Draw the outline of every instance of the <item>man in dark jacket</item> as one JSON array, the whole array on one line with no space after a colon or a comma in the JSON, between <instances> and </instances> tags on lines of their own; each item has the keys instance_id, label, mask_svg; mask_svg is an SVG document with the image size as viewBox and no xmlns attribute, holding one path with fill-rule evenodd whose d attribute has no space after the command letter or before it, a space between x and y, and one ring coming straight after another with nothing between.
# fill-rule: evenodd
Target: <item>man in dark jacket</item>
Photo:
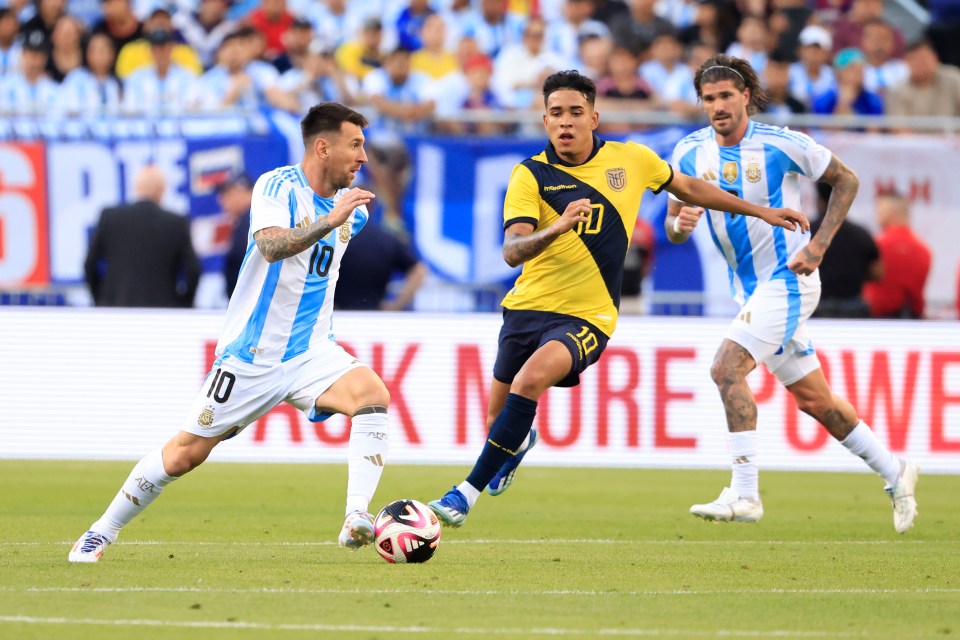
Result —
<instances>
[{"instance_id":1,"label":"man in dark jacket","mask_svg":"<svg viewBox=\"0 0 960 640\"><path fill-rule=\"evenodd\" d=\"M86 280L97 306L132 307L191 307L200 277L200 264L192 244L188 219L163 209L159 205L165 189L165 180L160 168L148 165L137 175L134 187L136 198L134 203L105 209L93 234L85 264Z\"/></svg>"}]
</instances>

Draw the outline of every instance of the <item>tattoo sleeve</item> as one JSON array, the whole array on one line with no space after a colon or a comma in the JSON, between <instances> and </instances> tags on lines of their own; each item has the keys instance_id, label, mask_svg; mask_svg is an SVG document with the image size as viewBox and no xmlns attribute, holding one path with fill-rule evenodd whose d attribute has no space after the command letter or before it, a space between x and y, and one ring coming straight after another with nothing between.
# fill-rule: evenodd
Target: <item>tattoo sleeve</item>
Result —
<instances>
[{"instance_id":1,"label":"tattoo sleeve","mask_svg":"<svg viewBox=\"0 0 960 640\"><path fill-rule=\"evenodd\" d=\"M293 228L267 227L254 233L254 239L261 253L268 262L276 262L297 254L303 251L328 234L332 229L324 216L308 227L304 228L297 227Z\"/></svg>"},{"instance_id":2,"label":"tattoo sleeve","mask_svg":"<svg viewBox=\"0 0 960 640\"><path fill-rule=\"evenodd\" d=\"M511 266L515 267L541 254L559 235L550 227L525 235L519 234L508 230L505 237L503 248L503 255L506 262Z\"/></svg>"},{"instance_id":3,"label":"tattoo sleeve","mask_svg":"<svg viewBox=\"0 0 960 640\"><path fill-rule=\"evenodd\" d=\"M832 191L820 228L811 242L824 251L828 248L833 238L846 216L859 189L859 181L855 173L834 154L827 168L819 180L832 186Z\"/></svg>"}]
</instances>

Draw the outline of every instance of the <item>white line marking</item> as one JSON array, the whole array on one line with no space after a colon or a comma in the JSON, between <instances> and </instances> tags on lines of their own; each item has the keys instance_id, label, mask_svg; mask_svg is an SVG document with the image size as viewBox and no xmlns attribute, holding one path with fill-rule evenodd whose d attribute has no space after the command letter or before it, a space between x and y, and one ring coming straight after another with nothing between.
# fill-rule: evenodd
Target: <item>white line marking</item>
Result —
<instances>
[{"instance_id":1,"label":"white line marking","mask_svg":"<svg viewBox=\"0 0 960 640\"><path fill-rule=\"evenodd\" d=\"M719 636L771 638L865 637L866 633L854 633L835 631L758 630L718 629L714 630L698 629L691 630L669 629L582 629L560 628L449 628L445 627L368 625L279 624L233 621L178 621L142 619L120 620L77 618L48 618L21 616L0 616L0 623L23 624L113 626L131 626L286 631L307 631L381 633L442 633L448 635L527 635L584 636Z\"/></svg>"},{"instance_id":2,"label":"white line marking","mask_svg":"<svg viewBox=\"0 0 960 640\"><path fill-rule=\"evenodd\" d=\"M633 597L644 596L696 596L719 595L812 595L845 594L860 595L954 593L960 593L960 588L890 588L782 589L778 588L764 589L706 589L640 590L629 591L611 590L456 590L430 589L381 589L369 588L358 589L320 588L248 588L162 587L0 587L0 593L178 593L279 594L283 595L308 594L399 594L505 596L522 595L545 596L598 596L602 597L619 596Z\"/></svg>"},{"instance_id":3,"label":"white line marking","mask_svg":"<svg viewBox=\"0 0 960 640\"><path fill-rule=\"evenodd\" d=\"M815 545L910 545L933 544L957 544L952 540L858 540L824 540L820 541L800 540L689 540L589 539L451 539L445 538L442 544L484 544L529 545L556 544L634 545L769 545L798 545L802 546ZM154 545L189 546L283 546L296 547L331 546L338 544L334 541L197 541L121 540L117 545L131 545L150 546ZM75 540L50 542L28 541L0 541L0 546L24 546L73 545Z\"/></svg>"}]
</instances>

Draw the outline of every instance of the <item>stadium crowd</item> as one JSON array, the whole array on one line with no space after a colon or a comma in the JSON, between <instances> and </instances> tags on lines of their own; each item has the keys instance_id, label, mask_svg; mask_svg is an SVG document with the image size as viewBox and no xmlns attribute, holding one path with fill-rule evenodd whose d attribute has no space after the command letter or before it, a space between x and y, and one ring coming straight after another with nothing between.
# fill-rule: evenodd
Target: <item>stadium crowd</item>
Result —
<instances>
[{"instance_id":1,"label":"stadium crowd","mask_svg":"<svg viewBox=\"0 0 960 640\"><path fill-rule=\"evenodd\" d=\"M747 59L759 71L773 97L768 111L792 113L960 116L960 70L950 63L960 62L960 10L954 2L934 0L928 4L933 20L925 36L910 42L885 17L883 0L298 0L5 0L0 11L0 114L54 117L181 114L270 107L298 114L322 99L377 108L376 123L400 132L500 133L506 125L496 122L472 123L456 114L468 109L515 110L538 108L538 88L546 74L565 68L578 68L598 82L602 109L665 110L683 117L700 114L692 83L692 70L713 53L724 52Z\"/></svg>"}]
</instances>

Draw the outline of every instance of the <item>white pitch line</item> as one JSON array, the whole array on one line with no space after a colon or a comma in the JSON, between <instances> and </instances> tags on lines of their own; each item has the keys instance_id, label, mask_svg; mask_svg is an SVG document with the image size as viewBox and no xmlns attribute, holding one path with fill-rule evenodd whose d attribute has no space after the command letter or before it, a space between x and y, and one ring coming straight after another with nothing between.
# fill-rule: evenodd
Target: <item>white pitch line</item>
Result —
<instances>
[{"instance_id":1,"label":"white pitch line","mask_svg":"<svg viewBox=\"0 0 960 640\"><path fill-rule=\"evenodd\" d=\"M613 596L636 597L669 596L752 595L880 595L891 594L895 595L940 593L945 594L960 593L960 588L888 588L782 589L778 588L764 589L732 589L702 590L690 589L621 591L617 590L455 590L433 589L391 589L289 588L256 588L244 589L234 588L172 587L0 587L0 593L165 593L292 595L302 594L381 595L411 594L424 595L509 596L527 595L532 596L591 596L608 597Z\"/></svg>"},{"instance_id":2,"label":"white pitch line","mask_svg":"<svg viewBox=\"0 0 960 640\"><path fill-rule=\"evenodd\" d=\"M445 538L441 541L446 545L475 544L539 545L546 544L642 545L747 545L845 545L912 545L946 543L955 545L956 541L900 540L825 540L821 541L799 540L661 540L571 539L449 539ZM264 546L297 547L332 546L338 543L332 541L198 541L121 540L118 545L145 546L165 545L178 546L182 545L205 546ZM28 541L0 541L0 546L24 546L73 545L75 540L50 542Z\"/></svg>"},{"instance_id":3,"label":"white pitch line","mask_svg":"<svg viewBox=\"0 0 960 640\"><path fill-rule=\"evenodd\" d=\"M478 635L483 636L504 635L603 636L709 636L776 638L864 637L866 633L861 633L784 630L695 629L691 630L669 629L582 629L560 628L459 628L416 626L363 625L283 624L231 621L178 621L142 619L120 620L80 618L51 618L20 616L0 616L0 623L23 624L58 625L122 626L231 629L246 630L335 632L340 633L358 632L365 633L435 633L447 635Z\"/></svg>"}]
</instances>

